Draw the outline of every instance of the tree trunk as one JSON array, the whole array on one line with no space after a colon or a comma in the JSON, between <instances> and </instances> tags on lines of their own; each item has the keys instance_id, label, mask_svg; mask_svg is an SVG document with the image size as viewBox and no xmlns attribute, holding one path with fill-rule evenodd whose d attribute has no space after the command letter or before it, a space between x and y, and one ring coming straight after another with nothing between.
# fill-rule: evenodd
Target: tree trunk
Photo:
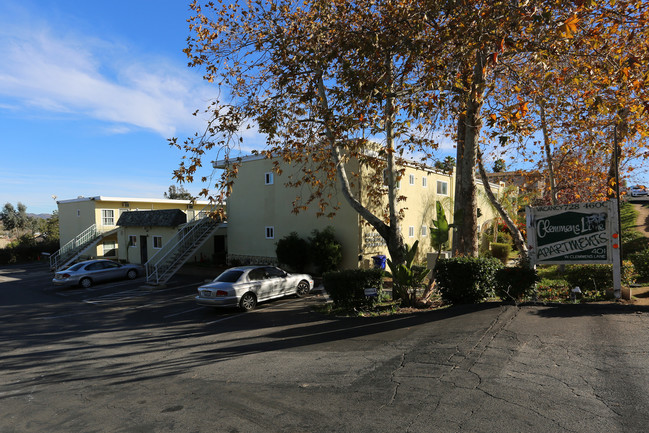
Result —
<instances>
[{"instance_id":1,"label":"tree trunk","mask_svg":"<svg viewBox=\"0 0 649 433\"><path fill-rule=\"evenodd\" d=\"M458 155L455 198L455 210L461 212L461 220L453 240L453 249L454 255L461 255L474 257L478 255L477 216L477 204L475 174L478 140L482 125L481 110L483 102L484 84L483 68L486 57L483 53L478 52L473 70L470 90L464 93L465 102L458 118Z\"/></svg>"},{"instance_id":2,"label":"tree trunk","mask_svg":"<svg viewBox=\"0 0 649 433\"><path fill-rule=\"evenodd\" d=\"M551 200L553 205L556 205L558 203L556 183L555 174L554 176L553 158L550 144L550 140L548 131L546 118L544 106L544 102L542 99L539 104L540 108L540 114L544 143L544 147L548 169L549 175L551 195Z\"/></svg>"},{"instance_id":3,"label":"tree trunk","mask_svg":"<svg viewBox=\"0 0 649 433\"><path fill-rule=\"evenodd\" d=\"M396 219L396 202L395 193L396 189L393 171L389 177L388 183L393 182L387 188L393 192L388 197L393 199L394 203L390 203L391 208L390 221L390 225L386 224L362 204L354 195L350 186L346 171L341 148L337 143L335 136L325 115L324 127L325 131L325 136L331 148L331 155L336 167L337 176L340 182L343 195L352 208L373 227L386 243L392 262L399 265L405 261L403 239L398 230L398 222ZM329 112L328 102L322 75L320 72L316 78L321 107L325 114ZM388 152L388 164L393 166L394 162L393 152ZM392 209L394 209L395 219L392 218ZM392 137L390 137L390 143L392 143ZM391 110L395 109L392 105Z\"/></svg>"},{"instance_id":4,"label":"tree trunk","mask_svg":"<svg viewBox=\"0 0 649 433\"><path fill-rule=\"evenodd\" d=\"M522 233L515 224L512 219L501 204L497 200L490 187L485 169L482 160L482 154L478 148L478 166L480 175L487 195L492 204L497 210L500 216L507 226L511 233L516 247L523 259L527 259L528 255L528 250Z\"/></svg>"}]
</instances>

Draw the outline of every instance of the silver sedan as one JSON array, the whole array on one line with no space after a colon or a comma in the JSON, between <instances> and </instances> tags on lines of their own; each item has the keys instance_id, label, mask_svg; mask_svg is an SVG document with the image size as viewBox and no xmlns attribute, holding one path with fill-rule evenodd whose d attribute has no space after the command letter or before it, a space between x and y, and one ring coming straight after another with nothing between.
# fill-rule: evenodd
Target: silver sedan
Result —
<instances>
[{"instance_id":1,"label":"silver sedan","mask_svg":"<svg viewBox=\"0 0 649 433\"><path fill-rule=\"evenodd\" d=\"M52 281L54 285L61 286L74 286L78 285L84 288L90 288L93 284L105 281L120 279L134 279L143 274L143 267L139 265L127 264L120 264L110 260L98 259L80 262L71 266L65 270L57 271Z\"/></svg>"},{"instance_id":2,"label":"silver sedan","mask_svg":"<svg viewBox=\"0 0 649 433\"><path fill-rule=\"evenodd\" d=\"M246 312L254 309L258 302L294 294L300 297L305 296L315 285L310 275L304 274L290 274L277 267L267 266L246 266L242 267L231 268L225 271L210 283L199 287L198 294L195 299L201 305L220 307L239 307Z\"/></svg>"}]
</instances>

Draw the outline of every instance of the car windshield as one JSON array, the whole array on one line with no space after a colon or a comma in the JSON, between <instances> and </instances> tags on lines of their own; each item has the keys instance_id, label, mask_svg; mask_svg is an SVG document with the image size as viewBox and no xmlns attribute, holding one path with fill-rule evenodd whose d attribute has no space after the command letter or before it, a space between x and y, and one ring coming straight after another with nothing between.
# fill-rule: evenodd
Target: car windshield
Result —
<instances>
[{"instance_id":1,"label":"car windshield","mask_svg":"<svg viewBox=\"0 0 649 433\"><path fill-rule=\"evenodd\" d=\"M237 282L243 273L243 271L239 270L227 270L217 277L214 281L217 282L227 282L232 283Z\"/></svg>"}]
</instances>

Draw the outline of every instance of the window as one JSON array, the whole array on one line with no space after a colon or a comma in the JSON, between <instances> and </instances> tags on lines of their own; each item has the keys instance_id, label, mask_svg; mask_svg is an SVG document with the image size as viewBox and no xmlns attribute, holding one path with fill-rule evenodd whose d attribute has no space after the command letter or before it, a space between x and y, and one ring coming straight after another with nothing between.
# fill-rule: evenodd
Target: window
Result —
<instances>
[{"instance_id":1,"label":"window","mask_svg":"<svg viewBox=\"0 0 649 433\"><path fill-rule=\"evenodd\" d=\"M116 256L116 243L113 241L105 241L103 244L103 255L106 257L111 257Z\"/></svg>"},{"instance_id":2,"label":"window","mask_svg":"<svg viewBox=\"0 0 649 433\"><path fill-rule=\"evenodd\" d=\"M251 281L257 281L265 279L265 273L264 268L258 268L251 270L248 274L248 279Z\"/></svg>"},{"instance_id":3,"label":"window","mask_svg":"<svg viewBox=\"0 0 649 433\"><path fill-rule=\"evenodd\" d=\"M448 183L444 181L437 181L437 194L444 195L448 195Z\"/></svg>"},{"instance_id":4,"label":"window","mask_svg":"<svg viewBox=\"0 0 649 433\"><path fill-rule=\"evenodd\" d=\"M273 183L273 173L271 172L266 172L265 175L265 185L272 185Z\"/></svg>"},{"instance_id":5,"label":"window","mask_svg":"<svg viewBox=\"0 0 649 433\"><path fill-rule=\"evenodd\" d=\"M270 226L266 227L265 228L265 238L268 239L274 239L274 227Z\"/></svg>"},{"instance_id":6,"label":"window","mask_svg":"<svg viewBox=\"0 0 649 433\"><path fill-rule=\"evenodd\" d=\"M105 209L101 211L102 217L102 225L107 226L111 226L115 225L114 214L114 210L110 209Z\"/></svg>"},{"instance_id":7,"label":"window","mask_svg":"<svg viewBox=\"0 0 649 433\"><path fill-rule=\"evenodd\" d=\"M135 235L129 235L128 239L128 243L129 247L136 247L137 245L137 236Z\"/></svg>"},{"instance_id":8,"label":"window","mask_svg":"<svg viewBox=\"0 0 649 433\"><path fill-rule=\"evenodd\" d=\"M409 174L409 184L411 185L415 185L415 177L412 173L410 176Z\"/></svg>"},{"instance_id":9,"label":"window","mask_svg":"<svg viewBox=\"0 0 649 433\"><path fill-rule=\"evenodd\" d=\"M428 232L428 230L427 226L423 225L421 227L421 233L420 231L421 236L427 236Z\"/></svg>"},{"instance_id":10,"label":"window","mask_svg":"<svg viewBox=\"0 0 649 433\"><path fill-rule=\"evenodd\" d=\"M427 179L426 177L422 177L422 187L425 187L423 188L427 187Z\"/></svg>"},{"instance_id":11,"label":"window","mask_svg":"<svg viewBox=\"0 0 649 433\"><path fill-rule=\"evenodd\" d=\"M409 226L408 232L408 236L412 238L413 236L414 238L414 226Z\"/></svg>"},{"instance_id":12,"label":"window","mask_svg":"<svg viewBox=\"0 0 649 433\"><path fill-rule=\"evenodd\" d=\"M153 248L156 249L161 249L162 247L162 237L160 236L153 236Z\"/></svg>"}]
</instances>

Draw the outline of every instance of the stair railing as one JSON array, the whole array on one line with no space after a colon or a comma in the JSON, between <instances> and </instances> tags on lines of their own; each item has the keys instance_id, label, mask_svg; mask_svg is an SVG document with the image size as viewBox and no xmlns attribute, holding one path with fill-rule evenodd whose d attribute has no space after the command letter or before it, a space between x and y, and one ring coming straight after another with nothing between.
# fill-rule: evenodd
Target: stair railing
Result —
<instances>
[{"instance_id":1,"label":"stair railing","mask_svg":"<svg viewBox=\"0 0 649 433\"><path fill-rule=\"evenodd\" d=\"M57 271L61 265L66 262L67 258L71 257L77 252L96 239L99 234L96 224L93 224L64 245L60 249L50 256L50 268Z\"/></svg>"},{"instance_id":2,"label":"stair railing","mask_svg":"<svg viewBox=\"0 0 649 433\"><path fill-rule=\"evenodd\" d=\"M174 268L183 258L184 254L207 234L211 232L221 221L206 217L215 209L214 207L209 210L197 213L193 220L188 223L183 227L145 264L147 282L158 284L167 274L169 270Z\"/></svg>"}]
</instances>

